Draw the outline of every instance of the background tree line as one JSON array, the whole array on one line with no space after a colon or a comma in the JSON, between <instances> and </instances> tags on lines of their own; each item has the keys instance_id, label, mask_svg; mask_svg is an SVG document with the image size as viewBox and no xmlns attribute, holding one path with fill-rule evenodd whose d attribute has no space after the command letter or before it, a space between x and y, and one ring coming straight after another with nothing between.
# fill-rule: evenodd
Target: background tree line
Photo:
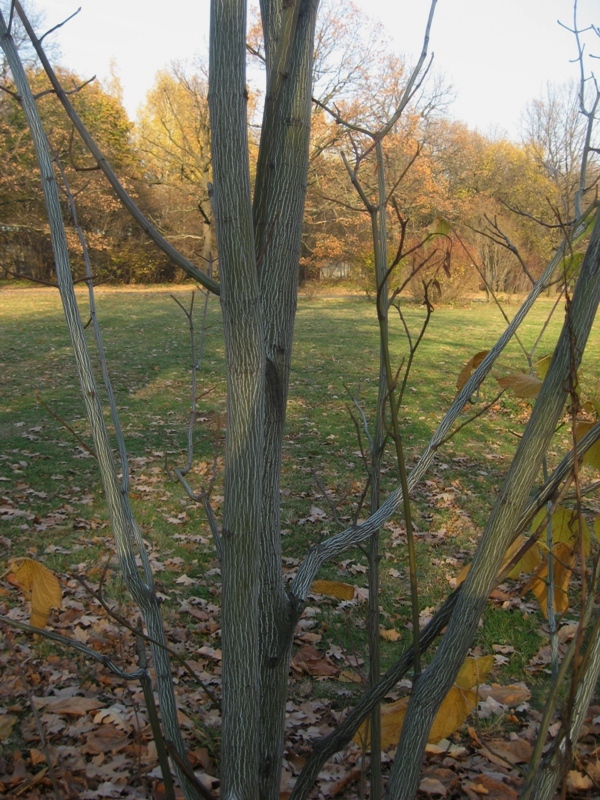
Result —
<instances>
[{"instance_id":1,"label":"background tree line","mask_svg":"<svg viewBox=\"0 0 600 800\"><path fill-rule=\"evenodd\" d=\"M434 276L438 299L450 300L467 291L519 292L527 288L530 281L515 252L527 263L531 277L536 277L556 246L562 221L572 216L584 125L575 86L548 87L545 96L531 102L524 114L522 141L514 142L500 136L485 135L450 117L453 89L432 72L384 143L386 169L391 181L396 216L390 218L389 237L392 248L403 235L407 252L444 220L447 265ZM407 78L405 61L392 53L381 29L358 12L342 13L339 2L331 1L323 11L316 40L314 76L315 91L308 187L300 264L301 281L348 273L369 287L373 284L369 217L358 203L340 154L350 158L361 149L360 135L337 123L336 116L377 126L397 103ZM159 72L135 123L128 120L117 79L103 85L62 69L61 81L73 91L72 102L141 208L166 238L194 263L216 254L210 201L211 155L206 67L200 62L187 65L175 64ZM75 196L97 279L118 283L176 281L184 274L146 240L90 161L39 67L30 66L30 79L42 101L39 106L52 146ZM7 70L4 66L0 99L0 275L9 278L19 275L46 281L53 281L53 260L41 193L35 177L33 146ZM258 70L265 62L259 21L249 31L248 46ZM257 143L262 96L251 88L251 131ZM77 233L71 227L68 240L75 268L84 271ZM414 296L420 297L427 264L409 284ZM401 266L407 276L418 268L409 256ZM362 181L376 183L375 171L364 170ZM255 172L258 146L251 148L251 170Z\"/></svg>"}]
</instances>

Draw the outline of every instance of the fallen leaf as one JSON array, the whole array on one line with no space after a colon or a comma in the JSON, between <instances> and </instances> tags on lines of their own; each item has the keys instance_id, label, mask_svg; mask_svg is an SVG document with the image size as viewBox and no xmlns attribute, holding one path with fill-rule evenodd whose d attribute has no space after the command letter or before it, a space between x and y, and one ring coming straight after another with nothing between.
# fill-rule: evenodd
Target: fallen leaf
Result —
<instances>
[{"instance_id":1,"label":"fallen leaf","mask_svg":"<svg viewBox=\"0 0 600 800\"><path fill-rule=\"evenodd\" d=\"M17 717L13 715L0 715L0 741L5 741L9 737L16 722L17 721Z\"/></svg>"},{"instance_id":2,"label":"fallen leaf","mask_svg":"<svg viewBox=\"0 0 600 800\"><path fill-rule=\"evenodd\" d=\"M483 699L487 699L491 697L495 702L513 708L527 701L531 698L531 692L524 682L515 684L503 685L492 684L492 686L480 686L480 694Z\"/></svg>"},{"instance_id":3,"label":"fallen leaf","mask_svg":"<svg viewBox=\"0 0 600 800\"><path fill-rule=\"evenodd\" d=\"M312 645L308 644L301 648L293 658L292 665L299 672L318 677L330 677L338 674L339 670L329 659L321 653Z\"/></svg>"},{"instance_id":4,"label":"fallen leaf","mask_svg":"<svg viewBox=\"0 0 600 800\"><path fill-rule=\"evenodd\" d=\"M446 787L438 780L430 777L426 777L421 780L418 790L430 796L441 796L445 797L447 793Z\"/></svg>"},{"instance_id":5,"label":"fallen leaf","mask_svg":"<svg viewBox=\"0 0 600 800\"><path fill-rule=\"evenodd\" d=\"M567 776L567 786L568 790L573 792L584 791L588 791L593 788L593 782L590 777L575 770L570 770Z\"/></svg>"},{"instance_id":6,"label":"fallen leaf","mask_svg":"<svg viewBox=\"0 0 600 800\"><path fill-rule=\"evenodd\" d=\"M524 739L518 738L513 740L507 740L498 739L486 741L485 745L491 753L500 757L510 765L515 765L519 763L528 763L531 757L533 750L532 745Z\"/></svg>"},{"instance_id":7,"label":"fallen leaf","mask_svg":"<svg viewBox=\"0 0 600 800\"><path fill-rule=\"evenodd\" d=\"M312 583L310 592L331 596L341 600L352 600L354 596L354 586L350 584L336 581L324 580L317 580Z\"/></svg>"},{"instance_id":8,"label":"fallen leaf","mask_svg":"<svg viewBox=\"0 0 600 800\"><path fill-rule=\"evenodd\" d=\"M347 683L362 683L362 679L360 675L356 672L352 670L348 669L343 669L338 678L340 682Z\"/></svg>"},{"instance_id":9,"label":"fallen leaf","mask_svg":"<svg viewBox=\"0 0 600 800\"><path fill-rule=\"evenodd\" d=\"M44 707L53 714L57 715L78 716L82 716L90 712L103 707L106 704L97 698L84 697L78 696L63 698L50 696L48 697L34 697L34 705L39 708Z\"/></svg>"},{"instance_id":10,"label":"fallen leaf","mask_svg":"<svg viewBox=\"0 0 600 800\"><path fill-rule=\"evenodd\" d=\"M51 608L60 608L62 601L62 593L60 584L56 576L41 563L30 558L20 558L11 563L10 570L26 597L31 603L30 624L35 627L44 628L47 624Z\"/></svg>"},{"instance_id":11,"label":"fallen leaf","mask_svg":"<svg viewBox=\"0 0 600 800\"><path fill-rule=\"evenodd\" d=\"M401 634L397 631L393 629L387 630L383 628L380 628L380 637L386 641L395 642L401 638Z\"/></svg>"}]
</instances>

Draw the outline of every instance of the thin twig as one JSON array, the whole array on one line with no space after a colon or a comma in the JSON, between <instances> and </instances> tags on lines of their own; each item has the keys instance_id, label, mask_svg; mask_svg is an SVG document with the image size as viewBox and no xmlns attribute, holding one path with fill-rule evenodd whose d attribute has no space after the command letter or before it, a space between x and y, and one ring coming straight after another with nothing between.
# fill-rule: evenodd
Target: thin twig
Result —
<instances>
[{"instance_id":1,"label":"thin twig","mask_svg":"<svg viewBox=\"0 0 600 800\"><path fill-rule=\"evenodd\" d=\"M83 449L89 453L93 458L97 460L96 452L86 443L72 427L49 406L42 399L40 395L36 391L36 401L54 418L73 435Z\"/></svg>"}]
</instances>

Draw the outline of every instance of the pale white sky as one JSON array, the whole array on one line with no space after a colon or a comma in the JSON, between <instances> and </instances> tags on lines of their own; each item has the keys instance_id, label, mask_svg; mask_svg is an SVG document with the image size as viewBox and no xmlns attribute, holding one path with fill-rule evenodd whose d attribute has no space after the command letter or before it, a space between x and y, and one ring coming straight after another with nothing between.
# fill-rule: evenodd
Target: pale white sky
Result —
<instances>
[{"instance_id":1,"label":"pale white sky","mask_svg":"<svg viewBox=\"0 0 600 800\"><path fill-rule=\"evenodd\" d=\"M572 0L439 0L431 36L431 49L435 54L435 66L454 86L457 97L451 109L454 116L483 132L506 131L513 139L518 137L521 114L527 101L541 95L547 81L562 83L577 76L576 66L568 62L575 54L573 37L557 25L557 18L570 25L573 17ZM108 76L111 59L116 62L124 90L125 105L132 118L153 82L156 71L175 59L187 59L206 51L210 1L206 0L37 0L30 0L45 13L47 26L55 25L82 5L81 13L54 36L62 51L62 63L87 78L94 74L101 78ZM398 53L415 58L419 54L429 0L354 0L355 4L372 16L381 20ZM579 0L580 22L600 24L600 6L597 0ZM600 54L599 38L596 53Z\"/></svg>"}]
</instances>

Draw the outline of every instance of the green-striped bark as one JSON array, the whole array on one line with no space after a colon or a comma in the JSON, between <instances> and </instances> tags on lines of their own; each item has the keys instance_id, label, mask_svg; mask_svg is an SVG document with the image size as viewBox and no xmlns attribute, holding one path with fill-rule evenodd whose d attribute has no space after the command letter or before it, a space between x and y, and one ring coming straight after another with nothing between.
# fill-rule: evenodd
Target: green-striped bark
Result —
<instances>
[{"instance_id":1,"label":"green-striped bark","mask_svg":"<svg viewBox=\"0 0 600 800\"><path fill-rule=\"evenodd\" d=\"M265 23L265 48L267 56L267 91L253 205L255 242L259 273L266 367L262 518L260 545L259 638L260 678L259 763L261 798L272 800L278 798L285 723L285 707L291 647L296 615L286 593L282 569L280 525L280 486L281 456L291 361L293 329L296 309L299 258L308 164L311 111L313 45L317 0L300 0L286 4L263 0L261 9Z\"/></svg>"},{"instance_id":2,"label":"green-striped bark","mask_svg":"<svg viewBox=\"0 0 600 800\"><path fill-rule=\"evenodd\" d=\"M254 245L247 138L246 37L246 0L212 0L209 102L211 121L214 188L213 204L219 253L221 293L227 373L227 422L222 548L222 629L223 675L221 778L221 796L229 800L256 800L258 789L258 537L261 521L265 362L258 281Z\"/></svg>"}]
</instances>

